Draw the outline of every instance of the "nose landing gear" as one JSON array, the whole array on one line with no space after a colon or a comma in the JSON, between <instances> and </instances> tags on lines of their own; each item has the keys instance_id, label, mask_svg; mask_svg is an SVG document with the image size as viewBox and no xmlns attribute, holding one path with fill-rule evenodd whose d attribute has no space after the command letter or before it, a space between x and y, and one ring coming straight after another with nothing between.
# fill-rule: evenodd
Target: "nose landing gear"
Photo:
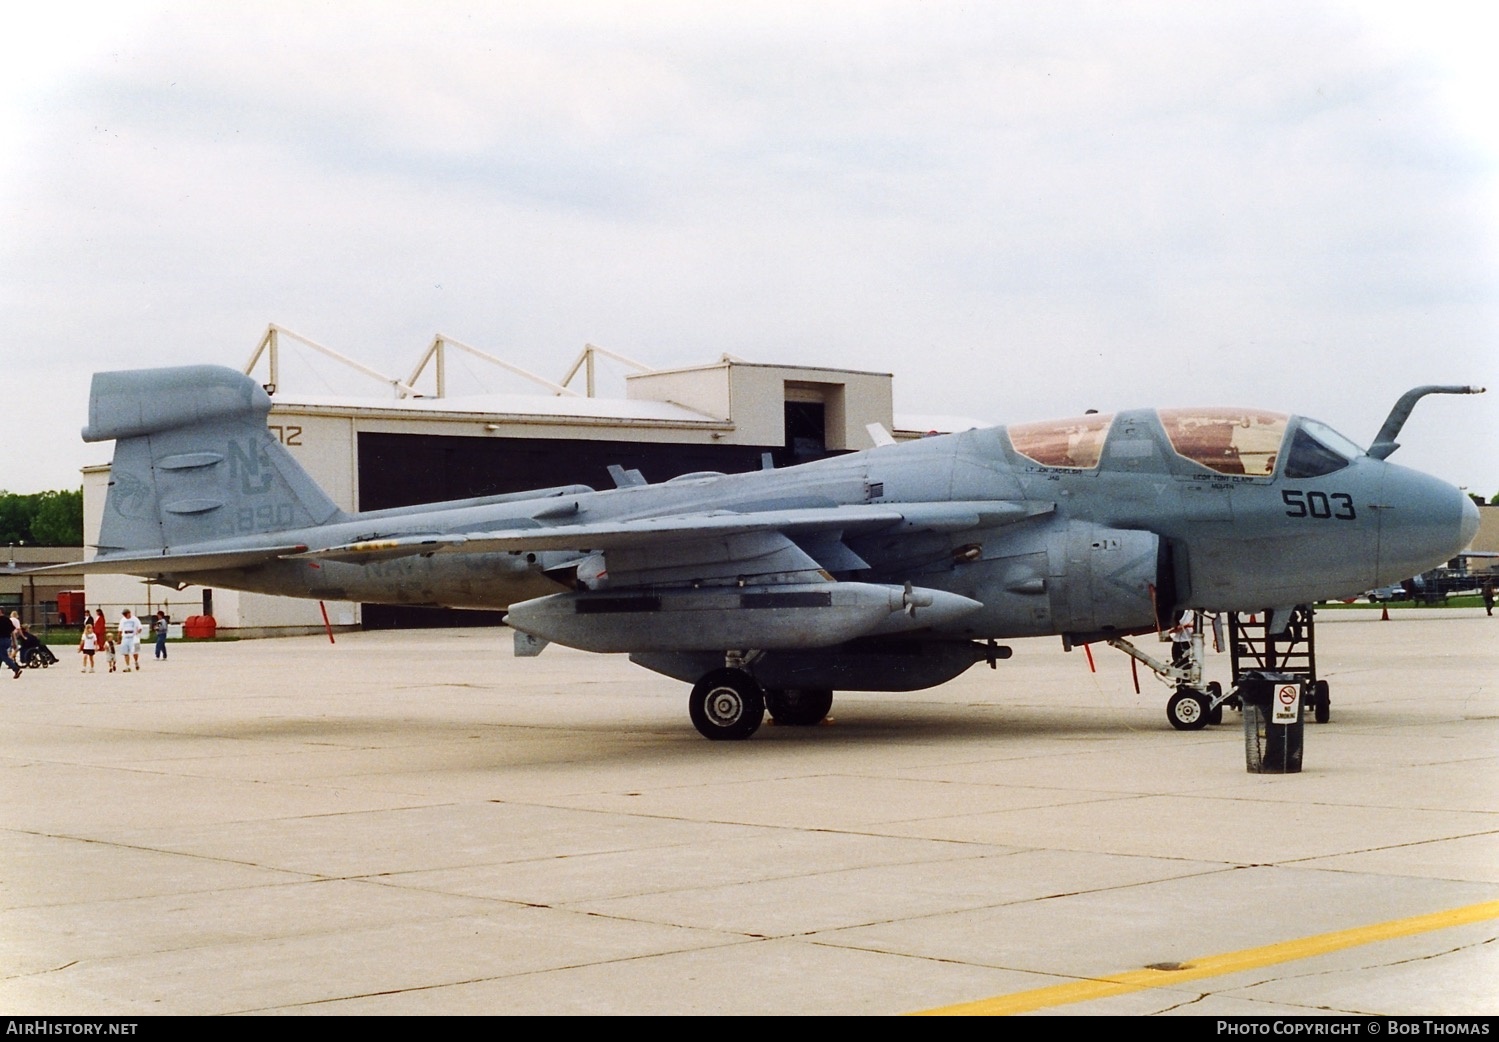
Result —
<instances>
[{"instance_id":1,"label":"nose landing gear","mask_svg":"<svg viewBox=\"0 0 1499 1042\"><path fill-rule=\"evenodd\" d=\"M1225 695L1220 684L1213 682L1203 685L1202 673L1205 645L1204 633L1207 617L1204 612L1194 611L1183 615L1173 634L1185 635L1186 639L1174 640L1173 662L1168 664L1142 651L1127 640L1120 638L1109 640L1108 644L1124 652L1176 687L1167 703L1166 716L1173 728L1185 731L1198 730L1208 725L1222 723L1224 705L1237 706L1236 695Z\"/></svg>"},{"instance_id":2,"label":"nose landing gear","mask_svg":"<svg viewBox=\"0 0 1499 1042\"><path fill-rule=\"evenodd\" d=\"M1167 717L1172 726L1179 730L1198 730L1210 724L1222 724L1224 705L1230 701L1223 696L1221 686L1216 682L1211 682L1201 691L1185 686L1179 687L1167 702Z\"/></svg>"}]
</instances>

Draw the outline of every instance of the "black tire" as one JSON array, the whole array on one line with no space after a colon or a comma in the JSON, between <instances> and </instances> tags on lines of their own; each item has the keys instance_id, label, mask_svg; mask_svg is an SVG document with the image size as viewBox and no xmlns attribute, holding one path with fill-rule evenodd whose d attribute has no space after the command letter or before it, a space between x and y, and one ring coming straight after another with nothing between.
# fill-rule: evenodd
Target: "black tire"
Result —
<instances>
[{"instance_id":1,"label":"black tire","mask_svg":"<svg viewBox=\"0 0 1499 1042\"><path fill-rule=\"evenodd\" d=\"M1314 719L1317 724L1329 723L1330 717L1330 690L1326 681L1319 680L1314 683L1313 698Z\"/></svg>"},{"instance_id":2,"label":"black tire","mask_svg":"<svg viewBox=\"0 0 1499 1042\"><path fill-rule=\"evenodd\" d=\"M772 689L765 692L766 707L776 724L792 726L811 726L820 723L830 711L833 700L833 691L826 689L790 689L778 690Z\"/></svg>"},{"instance_id":3,"label":"black tire","mask_svg":"<svg viewBox=\"0 0 1499 1042\"><path fill-rule=\"evenodd\" d=\"M1217 701L1221 696L1222 692L1221 685L1216 682L1210 682L1207 686L1206 694L1209 698L1208 723L1212 725L1222 725L1225 703Z\"/></svg>"},{"instance_id":4,"label":"black tire","mask_svg":"<svg viewBox=\"0 0 1499 1042\"><path fill-rule=\"evenodd\" d=\"M1204 728L1208 722L1207 698L1197 692L1189 690L1180 690L1167 701L1167 718L1176 730L1191 731Z\"/></svg>"},{"instance_id":5,"label":"black tire","mask_svg":"<svg viewBox=\"0 0 1499 1042\"><path fill-rule=\"evenodd\" d=\"M765 712L765 697L757 682L748 673L737 669L723 668L708 673L693 687L689 700L689 711L693 724L702 735L711 740L743 740L753 735L760 726Z\"/></svg>"}]
</instances>

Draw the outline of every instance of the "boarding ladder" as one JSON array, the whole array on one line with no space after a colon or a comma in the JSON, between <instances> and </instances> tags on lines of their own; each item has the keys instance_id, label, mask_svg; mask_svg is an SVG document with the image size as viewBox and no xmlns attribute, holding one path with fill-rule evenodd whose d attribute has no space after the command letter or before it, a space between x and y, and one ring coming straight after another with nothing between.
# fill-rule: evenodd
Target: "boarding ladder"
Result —
<instances>
[{"instance_id":1,"label":"boarding ladder","mask_svg":"<svg viewBox=\"0 0 1499 1042\"><path fill-rule=\"evenodd\" d=\"M1317 723L1326 723L1330 716L1330 697L1327 683L1318 679L1316 667L1314 610L1308 605L1301 605L1293 609L1289 622L1281 633L1269 633L1270 613L1229 613L1230 648L1233 680L1235 688L1245 673L1254 670L1281 672L1305 678L1307 682L1304 705L1312 710Z\"/></svg>"}]
</instances>

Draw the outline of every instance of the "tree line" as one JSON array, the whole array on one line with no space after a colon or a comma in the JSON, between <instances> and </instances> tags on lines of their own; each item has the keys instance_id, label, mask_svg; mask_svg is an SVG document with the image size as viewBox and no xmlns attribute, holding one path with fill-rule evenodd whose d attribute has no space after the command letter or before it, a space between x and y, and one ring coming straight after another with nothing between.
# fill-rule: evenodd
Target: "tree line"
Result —
<instances>
[{"instance_id":1,"label":"tree line","mask_svg":"<svg viewBox=\"0 0 1499 1042\"><path fill-rule=\"evenodd\" d=\"M81 546L83 541L83 496L81 488L75 491L50 491L28 494L11 493L0 490L0 546L11 544L31 546Z\"/></svg>"}]
</instances>

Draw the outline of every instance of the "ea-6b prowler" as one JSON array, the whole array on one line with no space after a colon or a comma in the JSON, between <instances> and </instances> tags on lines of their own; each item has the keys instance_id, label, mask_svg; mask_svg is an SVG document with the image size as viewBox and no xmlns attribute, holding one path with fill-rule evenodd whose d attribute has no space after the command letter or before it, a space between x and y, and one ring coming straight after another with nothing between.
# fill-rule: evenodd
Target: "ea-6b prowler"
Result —
<instances>
[{"instance_id":1,"label":"ea-6b prowler","mask_svg":"<svg viewBox=\"0 0 1499 1042\"><path fill-rule=\"evenodd\" d=\"M252 379L229 368L199 366L95 374L85 441L117 441L96 555L86 570L308 598L507 610L522 656L553 642L594 652L622 652L649 669L692 683L690 718L709 739L743 739L757 731L767 708L779 722L809 724L827 715L834 690L907 691L942 684L976 663L1009 655L996 640L1057 634L1075 646L1169 627L1182 610L1260 612L1352 595L1420 573L1462 551L1477 530L1477 508L1458 488L1386 461L1415 400L1428 393L1470 393L1474 388L1425 386L1404 396L1367 452L1316 420L1263 411L1223 408L1142 409L985 429L883 446L790 468L739 474L695 474L654 485L615 467L615 490L577 486L362 513L339 510L266 428L271 399Z\"/></svg>"}]
</instances>

